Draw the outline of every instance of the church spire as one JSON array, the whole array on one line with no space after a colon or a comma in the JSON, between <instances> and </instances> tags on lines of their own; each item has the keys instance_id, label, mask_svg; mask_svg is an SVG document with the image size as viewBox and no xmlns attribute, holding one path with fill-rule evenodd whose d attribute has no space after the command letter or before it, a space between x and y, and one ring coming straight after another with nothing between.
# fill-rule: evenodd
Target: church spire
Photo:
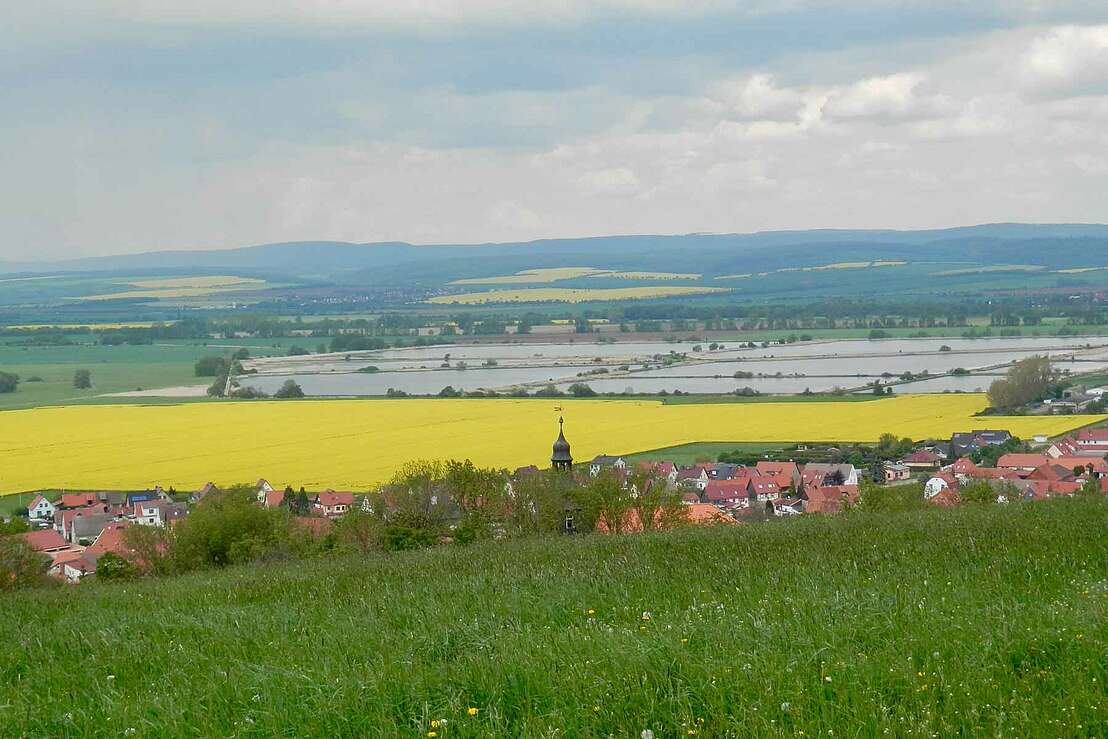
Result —
<instances>
[{"instance_id":1,"label":"church spire","mask_svg":"<svg viewBox=\"0 0 1108 739\"><path fill-rule=\"evenodd\" d=\"M572 467L573 461L569 443L565 438L563 429L564 419L559 416L559 432L558 437L553 446L551 461L553 468L557 470L569 471Z\"/></svg>"}]
</instances>

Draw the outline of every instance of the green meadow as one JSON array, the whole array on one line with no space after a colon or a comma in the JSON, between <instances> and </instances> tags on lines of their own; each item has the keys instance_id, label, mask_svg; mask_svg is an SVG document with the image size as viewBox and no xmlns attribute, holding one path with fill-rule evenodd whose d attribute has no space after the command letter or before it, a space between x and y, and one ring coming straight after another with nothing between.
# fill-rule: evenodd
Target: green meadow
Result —
<instances>
[{"instance_id":1,"label":"green meadow","mask_svg":"<svg viewBox=\"0 0 1108 739\"><path fill-rule=\"evenodd\" d=\"M854 514L642 535L558 538L444 547L400 554L271 563L164 579L7 594L0 598L0 730L6 736L640 737L645 729L657 737L1102 737L1108 734L1108 506L1101 500L1064 501L891 514Z\"/></svg>"}]
</instances>

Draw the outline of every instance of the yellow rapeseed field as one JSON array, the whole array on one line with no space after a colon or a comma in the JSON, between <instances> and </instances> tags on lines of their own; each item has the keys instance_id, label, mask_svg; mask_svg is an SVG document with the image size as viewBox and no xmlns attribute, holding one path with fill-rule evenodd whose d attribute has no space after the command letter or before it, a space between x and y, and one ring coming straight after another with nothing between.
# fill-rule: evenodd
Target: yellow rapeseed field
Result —
<instances>
[{"instance_id":1,"label":"yellow rapeseed field","mask_svg":"<svg viewBox=\"0 0 1108 739\"><path fill-rule=\"evenodd\" d=\"M606 271L590 267L561 267L557 268L543 268L524 270L511 275L496 276L492 277L459 279L448 283L454 285L523 284L547 283L607 273Z\"/></svg>"},{"instance_id":2,"label":"yellow rapeseed field","mask_svg":"<svg viewBox=\"0 0 1108 739\"><path fill-rule=\"evenodd\" d=\"M147 406L128 405L72 406L0 412L0 492L9 493L44 488L135 489L157 485L193 490L206 482L233 483L265 478L275 485L364 489L387 479L404 462L419 458L470 458L477 464L512 468L529 464L547 465L560 414L577 460L587 460L600 453L623 454L700 441L875 441L883 431L919 439L948 437L953 431L1003 427L1024 438L1040 433L1055 435L1102 418L1083 416L973 418L986 405L983 395L910 395L868 402L662 404L654 400L436 399L226 402Z\"/></svg>"},{"instance_id":3,"label":"yellow rapeseed field","mask_svg":"<svg viewBox=\"0 0 1108 739\"><path fill-rule=\"evenodd\" d=\"M265 286L266 281L262 279L233 276L198 276L192 277L172 278L128 281L123 283L140 289L122 292L97 294L73 299L86 300L138 299L148 298L153 299L195 297L202 297L222 292L247 289L258 289Z\"/></svg>"},{"instance_id":4,"label":"yellow rapeseed field","mask_svg":"<svg viewBox=\"0 0 1108 739\"><path fill-rule=\"evenodd\" d=\"M726 288L697 287L689 286L659 286L653 287L603 288L528 288L509 290L498 290L433 297L427 302L441 304L469 304L535 302L560 302L577 303L595 301L627 300L709 293L726 291Z\"/></svg>"}]
</instances>

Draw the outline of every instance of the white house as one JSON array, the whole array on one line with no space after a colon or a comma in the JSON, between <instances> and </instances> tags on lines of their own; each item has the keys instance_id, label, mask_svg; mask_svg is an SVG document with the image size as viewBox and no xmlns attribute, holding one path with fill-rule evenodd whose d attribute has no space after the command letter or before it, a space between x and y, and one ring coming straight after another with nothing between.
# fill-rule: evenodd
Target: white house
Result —
<instances>
[{"instance_id":1,"label":"white house","mask_svg":"<svg viewBox=\"0 0 1108 739\"><path fill-rule=\"evenodd\" d=\"M27 508L29 519L36 522L52 522L56 510L56 506L40 494L36 494L35 498L28 504Z\"/></svg>"}]
</instances>

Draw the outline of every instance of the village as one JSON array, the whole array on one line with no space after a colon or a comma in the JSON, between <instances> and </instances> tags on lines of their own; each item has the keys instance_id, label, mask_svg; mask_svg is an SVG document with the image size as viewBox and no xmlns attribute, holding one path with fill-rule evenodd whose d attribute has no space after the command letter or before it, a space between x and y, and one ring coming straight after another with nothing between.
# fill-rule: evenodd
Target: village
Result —
<instances>
[{"instance_id":1,"label":"village","mask_svg":"<svg viewBox=\"0 0 1108 739\"><path fill-rule=\"evenodd\" d=\"M553 447L549 472L532 465L504 474L503 484L508 500L523 480L554 472L571 488L584 488L605 475L634 499L652 488L674 503L676 515L666 517L660 504L651 510L656 520L643 525L642 510L634 506L602 511L589 530L601 533L631 533L676 525L735 525L808 514L836 514L859 505L863 491L915 485L926 504L946 507L964 504L963 492L974 488L974 502L1012 502L1016 500L1041 500L1091 491L1108 493L1108 427L1082 430L1054 441L1038 440L1033 450L1004 430L978 430L953 434L949 441L923 443L898 459L880 462L868 470L849 463L760 459L750 466L717 461L680 465L670 461L629 461L621 456L600 455L585 463L574 464L568 440L561 432ZM62 582L77 583L96 572L99 559L108 553L134 563L137 556L125 533L130 526L171 529L221 489L212 482L189 494L161 488L138 492L65 492L54 498L37 493L26 507L26 521L31 530L18 534L34 552L49 559L48 575ZM315 537L326 537L334 523L353 511L373 513L373 498L368 494L331 490L313 493L277 488L262 478L252 488L257 507L265 509L288 509L296 526ZM565 533L577 533L579 510L568 503L560 529Z\"/></svg>"}]
</instances>

